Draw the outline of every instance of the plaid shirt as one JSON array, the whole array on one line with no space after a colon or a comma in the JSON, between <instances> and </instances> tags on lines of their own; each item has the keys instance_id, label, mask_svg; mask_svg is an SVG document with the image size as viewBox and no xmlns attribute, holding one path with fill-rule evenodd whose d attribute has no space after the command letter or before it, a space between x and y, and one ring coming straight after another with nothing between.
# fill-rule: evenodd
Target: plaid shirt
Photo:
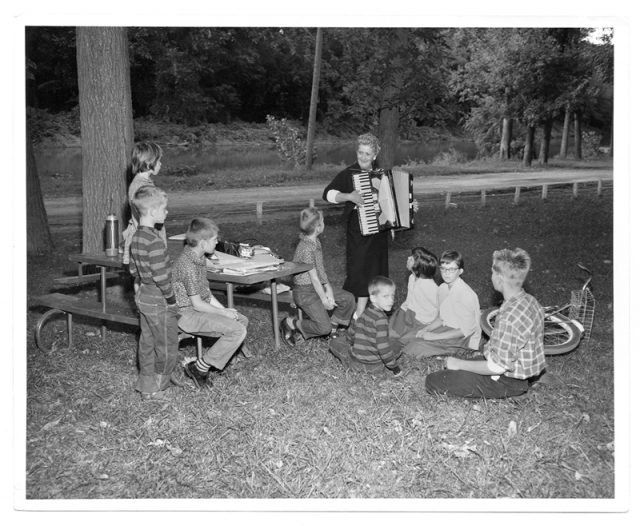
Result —
<instances>
[{"instance_id":1,"label":"plaid shirt","mask_svg":"<svg viewBox=\"0 0 640 526\"><path fill-rule=\"evenodd\" d=\"M537 375L542 372L546 365L545 360L543 340L544 332L544 311L535 298L521 290L517 295L504 302L496 318L495 325L485 351L485 358L491 358L495 364L505 369L505 376L520 379L524 379Z\"/></svg>"},{"instance_id":2,"label":"plaid shirt","mask_svg":"<svg viewBox=\"0 0 640 526\"><path fill-rule=\"evenodd\" d=\"M397 354L389 345L389 324L387 315L380 309L370 304L355 322L350 325L346 336L347 342L352 345L351 353L354 359L365 364L375 364L384 363L388 369L394 369L398 365L396 361Z\"/></svg>"},{"instance_id":3,"label":"plaid shirt","mask_svg":"<svg viewBox=\"0 0 640 526\"><path fill-rule=\"evenodd\" d=\"M141 282L148 285L155 284L169 304L175 304L175 298L171 280L171 272L170 261L165 245L157 231L153 228L145 226L139 226L133 236L130 249L131 253L129 268L131 274L135 277L139 277Z\"/></svg>"},{"instance_id":4,"label":"plaid shirt","mask_svg":"<svg viewBox=\"0 0 640 526\"><path fill-rule=\"evenodd\" d=\"M174 264L172 281L180 313L192 306L189 296L200 295L203 301L209 304L211 298L211 294L207 277L206 262L204 255L198 256L189 246L185 246L181 254Z\"/></svg>"},{"instance_id":5,"label":"plaid shirt","mask_svg":"<svg viewBox=\"0 0 640 526\"><path fill-rule=\"evenodd\" d=\"M313 241L303 234L299 235L300 240L298 244L293 258L293 262L298 263L311 264L316 269L320 283L324 285L328 282L327 276L324 267L322 247L319 240ZM296 274L293 279L295 285L312 285L311 277L308 271L300 274Z\"/></svg>"}]
</instances>

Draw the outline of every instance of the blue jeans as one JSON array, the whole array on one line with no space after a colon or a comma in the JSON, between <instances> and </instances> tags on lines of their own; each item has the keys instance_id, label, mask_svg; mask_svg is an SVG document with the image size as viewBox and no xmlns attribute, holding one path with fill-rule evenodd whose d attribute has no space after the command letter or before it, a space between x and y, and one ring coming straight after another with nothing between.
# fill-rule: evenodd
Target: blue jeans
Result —
<instances>
[{"instance_id":1,"label":"blue jeans","mask_svg":"<svg viewBox=\"0 0 640 526\"><path fill-rule=\"evenodd\" d=\"M355 308L355 300L354 295L338 287L333 287L334 298L337 306L330 317L320 298L312 285L297 285L293 291L293 298L295 303L310 319L296 320L295 324L305 339L326 335L330 333L332 328L332 321L339 325L347 326L350 324Z\"/></svg>"},{"instance_id":2,"label":"blue jeans","mask_svg":"<svg viewBox=\"0 0 640 526\"><path fill-rule=\"evenodd\" d=\"M178 359L178 305L169 306L160 291L155 285L141 284L135 298L140 314L140 325L141 331L138 349L138 357L140 372L135 388L142 393L152 393L164 390L169 386L170 378Z\"/></svg>"},{"instance_id":3,"label":"blue jeans","mask_svg":"<svg viewBox=\"0 0 640 526\"><path fill-rule=\"evenodd\" d=\"M478 398L493 399L519 396L527 392L529 385L528 380L522 380L500 375L498 379L494 380L489 376L481 375L465 371L444 369L426 376L425 385L427 392L431 394L445 394L467 398Z\"/></svg>"},{"instance_id":4,"label":"blue jeans","mask_svg":"<svg viewBox=\"0 0 640 526\"><path fill-rule=\"evenodd\" d=\"M207 351L203 356L203 360L208 364L220 370L224 368L226 364L246 338L248 319L238 312L238 321L232 319L225 316L212 313L195 311L192 307L182 312L178 324L180 329L184 332L219 339Z\"/></svg>"}]
</instances>

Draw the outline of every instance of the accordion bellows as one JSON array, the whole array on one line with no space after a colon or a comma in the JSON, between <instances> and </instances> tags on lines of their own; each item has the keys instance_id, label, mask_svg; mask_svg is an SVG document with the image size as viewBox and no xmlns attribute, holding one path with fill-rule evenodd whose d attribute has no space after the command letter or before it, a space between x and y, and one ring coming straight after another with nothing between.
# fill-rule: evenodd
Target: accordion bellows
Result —
<instances>
[{"instance_id":1,"label":"accordion bellows","mask_svg":"<svg viewBox=\"0 0 640 526\"><path fill-rule=\"evenodd\" d=\"M401 230L412 229L414 225L413 208L413 176L405 171L393 169L385 171L381 170L353 174L354 189L363 195L364 204L357 207L361 233L365 236L388 230Z\"/></svg>"}]
</instances>

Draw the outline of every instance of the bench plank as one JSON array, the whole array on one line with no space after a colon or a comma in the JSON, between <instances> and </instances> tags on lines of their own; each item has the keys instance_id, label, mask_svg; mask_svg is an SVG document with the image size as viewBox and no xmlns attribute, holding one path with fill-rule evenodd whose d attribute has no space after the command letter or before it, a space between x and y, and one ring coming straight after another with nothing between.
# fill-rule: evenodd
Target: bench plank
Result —
<instances>
[{"instance_id":1,"label":"bench plank","mask_svg":"<svg viewBox=\"0 0 640 526\"><path fill-rule=\"evenodd\" d=\"M66 285L86 283L94 281L98 281L102 278L100 273L96 273L94 274L90 274L79 276L74 276L57 278L53 279L53 283ZM112 278L121 276L123 273L123 271L112 271L110 272L106 272L106 278Z\"/></svg>"},{"instance_id":2,"label":"bench plank","mask_svg":"<svg viewBox=\"0 0 640 526\"><path fill-rule=\"evenodd\" d=\"M107 305L106 312L104 312L102 303L92 300L75 296L71 296L59 293L54 293L32 298L33 302L61 311L105 320L133 325L139 325L139 318L138 313L131 308L111 305Z\"/></svg>"}]
</instances>

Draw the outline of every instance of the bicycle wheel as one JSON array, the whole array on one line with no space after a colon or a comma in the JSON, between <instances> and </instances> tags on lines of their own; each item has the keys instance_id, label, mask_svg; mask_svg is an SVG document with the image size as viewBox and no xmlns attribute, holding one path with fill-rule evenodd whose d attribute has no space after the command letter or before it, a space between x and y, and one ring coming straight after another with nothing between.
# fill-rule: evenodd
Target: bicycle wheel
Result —
<instances>
[{"instance_id":1,"label":"bicycle wheel","mask_svg":"<svg viewBox=\"0 0 640 526\"><path fill-rule=\"evenodd\" d=\"M577 347L582 337L582 332L578 325L564 315L559 314L545 315L544 351L546 355L552 355L565 353L570 351ZM496 316L499 311L499 307L492 307L483 311L480 319L482 331L489 336L490 336L493 329Z\"/></svg>"}]
</instances>

